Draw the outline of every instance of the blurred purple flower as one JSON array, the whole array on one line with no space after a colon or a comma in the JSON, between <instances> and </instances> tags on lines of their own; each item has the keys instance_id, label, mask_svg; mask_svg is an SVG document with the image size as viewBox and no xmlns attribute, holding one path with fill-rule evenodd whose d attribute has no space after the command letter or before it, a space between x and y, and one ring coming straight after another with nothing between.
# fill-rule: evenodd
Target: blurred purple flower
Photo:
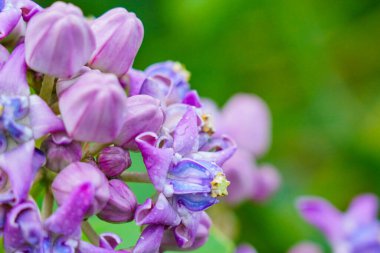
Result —
<instances>
[{"instance_id":1,"label":"blurred purple flower","mask_svg":"<svg viewBox=\"0 0 380 253\"><path fill-rule=\"evenodd\" d=\"M305 197L298 200L297 206L303 218L308 222L316 227L323 232L333 248L334 252L339 253L349 253L380 252L380 243L379 239L380 229L380 225L377 219L378 203L376 196L369 194L356 197L351 203L350 207L346 213L342 213L325 200L320 198Z\"/></svg>"},{"instance_id":2,"label":"blurred purple flower","mask_svg":"<svg viewBox=\"0 0 380 253\"><path fill-rule=\"evenodd\" d=\"M240 245L236 248L235 253L257 253L257 252L251 245L247 244L242 244Z\"/></svg>"},{"instance_id":3,"label":"blurred purple flower","mask_svg":"<svg viewBox=\"0 0 380 253\"><path fill-rule=\"evenodd\" d=\"M300 242L291 248L288 252L289 253L321 253L323 252L321 248L317 244L310 242Z\"/></svg>"}]
</instances>

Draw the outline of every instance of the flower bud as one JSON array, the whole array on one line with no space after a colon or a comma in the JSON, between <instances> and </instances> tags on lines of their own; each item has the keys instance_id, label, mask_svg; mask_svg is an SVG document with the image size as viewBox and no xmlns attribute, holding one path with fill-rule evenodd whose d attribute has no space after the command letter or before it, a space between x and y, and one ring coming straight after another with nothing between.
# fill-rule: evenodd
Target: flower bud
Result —
<instances>
[{"instance_id":1,"label":"flower bud","mask_svg":"<svg viewBox=\"0 0 380 253\"><path fill-rule=\"evenodd\" d=\"M42 11L33 17L29 23L27 28L25 37L26 51L26 63L33 69L42 73L58 77L71 77L87 62L95 48L95 38L80 9L73 5L61 2L57 2L50 7Z\"/></svg>"},{"instance_id":2,"label":"flower bud","mask_svg":"<svg viewBox=\"0 0 380 253\"><path fill-rule=\"evenodd\" d=\"M101 211L98 215L99 218L108 222L117 223L128 222L133 220L135 211L137 206L137 199L133 193L126 184L122 180L114 179L109 181L110 196L109 200L106 205Z\"/></svg>"},{"instance_id":3,"label":"flower bud","mask_svg":"<svg viewBox=\"0 0 380 253\"><path fill-rule=\"evenodd\" d=\"M62 205L69 197L71 192L75 189L81 185L85 183L91 183L95 189L95 197L93 202L88 210L86 214L87 217L96 214L104 208L108 201L110 196L110 192L107 179L101 171L95 167L89 164L81 162L77 162L71 164L60 172L55 179L52 184L52 189L54 196L58 203L58 205Z\"/></svg>"},{"instance_id":4,"label":"flower bud","mask_svg":"<svg viewBox=\"0 0 380 253\"><path fill-rule=\"evenodd\" d=\"M122 8L114 8L92 22L91 27L94 33L96 40L96 48L92 55L89 65L94 68L100 69L105 72L110 72L120 76L126 73L132 65L137 52L141 45L144 33L143 26L141 22L134 13L130 13Z\"/></svg>"},{"instance_id":5,"label":"flower bud","mask_svg":"<svg viewBox=\"0 0 380 253\"><path fill-rule=\"evenodd\" d=\"M98 160L99 167L104 173L107 177L115 177L119 175L126 169L130 167L131 163L132 162L130 157L129 152L119 147L107 147L102 150L99 155Z\"/></svg>"},{"instance_id":6,"label":"flower bud","mask_svg":"<svg viewBox=\"0 0 380 253\"><path fill-rule=\"evenodd\" d=\"M41 150L45 153L47 161L46 163L46 167L56 172L60 171L71 163L80 161L82 156L82 148L80 142L74 141L69 138L64 134L56 134L51 136L44 140L41 146Z\"/></svg>"},{"instance_id":7,"label":"flower bud","mask_svg":"<svg viewBox=\"0 0 380 253\"><path fill-rule=\"evenodd\" d=\"M127 98L126 113L123 121L123 125L119 135L116 139L115 143L125 148L137 150L137 145L134 139L140 134L146 132L157 132L161 127L163 123L164 118L164 114L162 109L158 100L146 95L138 95Z\"/></svg>"},{"instance_id":8,"label":"flower bud","mask_svg":"<svg viewBox=\"0 0 380 253\"><path fill-rule=\"evenodd\" d=\"M81 76L77 78L76 82L69 87L60 92L59 97L59 106L63 121L69 136L76 140L83 141L90 141L104 143L110 142L119 134L122 125L126 101L127 97L124 91L121 87L116 76L109 74L105 74L95 70L86 72Z\"/></svg>"}]
</instances>

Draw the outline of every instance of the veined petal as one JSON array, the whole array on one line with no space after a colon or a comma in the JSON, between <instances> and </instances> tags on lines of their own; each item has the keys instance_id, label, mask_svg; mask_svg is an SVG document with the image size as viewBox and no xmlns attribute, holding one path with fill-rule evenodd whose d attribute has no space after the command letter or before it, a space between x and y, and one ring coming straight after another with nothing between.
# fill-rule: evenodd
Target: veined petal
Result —
<instances>
[{"instance_id":1,"label":"veined petal","mask_svg":"<svg viewBox=\"0 0 380 253\"><path fill-rule=\"evenodd\" d=\"M10 151L4 153L0 155L0 168L4 170L7 174L9 179L10 180L16 203L20 202L27 199L30 187L33 181L36 170L33 166L34 146L34 140L25 143ZM22 159L19 158L22 157Z\"/></svg>"},{"instance_id":2,"label":"veined petal","mask_svg":"<svg viewBox=\"0 0 380 253\"><path fill-rule=\"evenodd\" d=\"M173 138L174 138L173 143L173 147L176 153L183 155L189 154L195 152L199 147L199 140L198 136L199 128L199 123L198 117L194 110L189 107L187 111L179 122L177 126L174 131Z\"/></svg>"},{"instance_id":3,"label":"veined petal","mask_svg":"<svg viewBox=\"0 0 380 253\"><path fill-rule=\"evenodd\" d=\"M220 201L216 198L212 197L211 196L210 194L202 193L197 193L195 194L191 194L175 195L175 200L178 204L178 205L186 207L189 210L195 212L204 210Z\"/></svg>"},{"instance_id":4,"label":"veined petal","mask_svg":"<svg viewBox=\"0 0 380 253\"><path fill-rule=\"evenodd\" d=\"M61 119L57 117L45 102L40 97L36 95L32 95L30 98L30 104L29 113L31 124L33 131L34 138L37 139L49 133L63 131L65 130L64 125Z\"/></svg>"},{"instance_id":5,"label":"veined petal","mask_svg":"<svg viewBox=\"0 0 380 253\"><path fill-rule=\"evenodd\" d=\"M172 161L173 155L173 150L170 148L161 149L157 147L156 148L157 134L150 132L139 135L140 136L136 137L136 141L141 152L143 157L144 162L148 172L150 179L155 187L159 191L163 191L166 181L166 176Z\"/></svg>"},{"instance_id":6,"label":"veined petal","mask_svg":"<svg viewBox=\"0 0 380 253\"><path fill-rule=\"evenodd\" d=\"M84 218L86 214L94 199L95 193L95 189L91 183L84 183L75 189L64 203L57 210L53 215L46 220L45 226L48 230L61 235L71 235L75 233L79 228L80 230L80 225Z\"/></svg>"},{"instance_id":7,"label":"veined petal","mask_svg":"<svg viewBox=\"0 0 380 253\"><path fill-rule=\"evenodd\" d=\"M180 223L180 219L177 213L170 204L164 195L160 194L155 204L153 204L151 199L147 199L142 205L137 208L135 215L136 224L140 226L140 225L153 224L171 226L175 226Z\"/></svg>"},{"instance_id":8,"label":"veined petal","mask_svg":"<svg viewBox=\"0 0 380 253\"><path fill-rule=\"evenodd\" d=\"M150 225L145 228L140 237L136 245L133 250L133 253L158 253L162 238L163 238L164 228L164 226L160 225Z\"/></svg>"},{"instance_id":9,"label":"veined petal","mask_svg":"<svg viewBox=\"0 0 380 253\"><path fill-rule=\"evenodd\" d=\"M17 95L26 96L30 94L29 87L26 78L26 73L27 67L25 61L25 49L24 44L20 44L17 48L15 48L10 57L3 67L1 68L0 73L0 94L3 94L11 96L14 95L19 96Z\"/></svg>"},{"instance_id":10,"label":"veined petal","mask_svg":"<svg viewBox=\"0 0 380 253\"><path fill-rule=\"evenodd\" d=\"M16 26L19 21L21 17L21 11L16 9L11 8L9 9L1 11L0 9L0 40L4 39L5 37L9 35Z\"/></svg>"}]
</instances>

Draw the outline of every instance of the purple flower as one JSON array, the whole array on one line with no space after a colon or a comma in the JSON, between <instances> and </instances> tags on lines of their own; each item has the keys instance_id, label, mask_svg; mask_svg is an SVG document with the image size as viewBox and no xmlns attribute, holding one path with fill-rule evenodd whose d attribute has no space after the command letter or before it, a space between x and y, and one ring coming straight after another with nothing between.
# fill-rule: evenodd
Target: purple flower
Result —
<instances>
[{"instance_id":1,"label":"purple flower","mask_svg":"<svg viewBox=\"0 0 380 253\"><path fill-rule=\"evenodd\" d=\"M131 78L131 82L129 83L129 87L132 91L139 90L139 94L144 94L149 95L158 99L164 104L168 106L177 103L183 103L197 107L201 107L200 99L196 91L190 90L190 86L188 82L191 74L178 62L167 61L165 62L153 64L144 71L145 79L141 79L141 72L137 72L135 71L130 73ZM134 77L139 77L136 82Z\"/></svg>"},{"instance_id":2,"label":"purple flower","mask_svg":"<svg viewBox=\"0 0 380 253\"><path fill-rule=\"evenodd\" d=\"M52 135L45 139L41 145L41 149L46 155L47 162L46 167L56 172L60 171L71 163L80 161L82 156L82 147L80 143L71 139L64 133L57 133Z\"/></svg>"},{"instance_id":3,"label":"purple flower","mask_svg":"<svg viewBox=\"0 0 380 253\"><path fill-rule=\"evenodd\" d=\"M236 248L235 253L257 253L257 252L251 245L247 244L244 244L240 245Z\"/></svg>"},{"instance_id":4,"label":"purple flower","mask_svg":"<svg viewBox=\"0 0 380 253\"><path fill-rule=\"evenodd\" d=\"M380 252L380 243L378 239L380 232L380 225L376 218L378 207L378 199L373 195L368 194L356 197L351 203L350 207L346 213L342 213L334 207L328 202L320 198L303 198L299 199L297 206L303 218L308 222L316 227L323 232L329 241L335 253L349 253L372 252Z\"/></svg>"},{"instance_id":5,"label":"purple flower","mask_svg":"<svg viewBox=\"0 0 380 253\"><path fill-rule=\"evenodd\" d=\"M322 249L316 244L311 242L300 242L291 248L288 252L289 253L322 253Z\"/></svg>"},{"instance_id":6,"label":"purple flower","mask_svg":"<svg viewBox=\"0 0 380 253\"><path fill-rule=\"evenodd\" d=\"M32 1L28 0L0 0L0 40L4 39L4 38L10 34L17 25L22 17L25 21L29 21L29 19L42 9L42 8Z\"/></svg>"},{"instance_id":7,"label":"purple flower","mask_svg":"<svg viewBox=\"0 0 380 253\"><path fill-rule=\"evenodd\" d=\"M37 14L28 24L25 37L26 51L26 62L31 68L39 72L53 76L64 78L71 77L76 74L89 59L95 48L95 38L80 9L73 5L60 2L56 2L50 7Z\"/></svg>"},{"instance_id":8,"label":"purple flower","mask_svg":"<svg viewBox=\"0 0 380 253\"><path fill-rule=\"evenodd\" d=\"M77 187L85 183L90 183L94 187L95 193L95 198L91 205L88 209L86 213L86 217L93 215L101 211L106 205L108 201L110 196L110 192L108 182L106 178L102 172L97 168L89 164L81 162L77 162L71 164L60 172L54 180L52 184L52 189L54 196L60 206L64 204L70 196L70 192Z\"/></svg>"},{"instance_id":9,"label":"purple flower","mask_svg":"<svg viewBox=\"0 0 380 253\"><path fill-rule=\"evenodd\" d=\"M128 222L133 220L135 212L137 205L137 200L133 192L129 188L123 181L117 179L109 180L110 197L107 203L100 213L98 213L98 217L103 220L114 223L119 223Z\"/></svg>"},{"instance_id":10,"label":"purple flower","mask_svg":"<svg viewBox=\"0 0 380 253\"><path fill-rule=\"evenodd\" d=\"M164 118L164 113L158 100L146 95L137 95L132 97L128 97L125 107L126 112L122 120L122 127L118 136L115 140L115 143L118 145L128 149L137 150L137 144L135 138L139 135L145 132L153 132L157 133L161 128L163 124Z\"/></svg>"},{"instance_id":11,"label":"purple flower","mask_svg":"<svg viewBox=\"0 0 380 253\"><path fill-rule=\"evenodd\" d=\"M114 177L118 176L125 170L130 167L132 162L130 157L129 152L119 147L113 146L109 147L107 147L103 149L100 153L98 157L98 162L100 170L108 177Z\"/></svg>"},{"instance_id":12,"label":"purple flower","mask_svg":"<svg viewBox=\"0 0 380 253\"><path fill-rule=\"evenodd\" d=\"M218 202L217 197L226 195L229 182L226 178L220 166L225 160L226 156L231 156L235 150L233 145L227 148L228 154L226 155L222 150L214 151L214 150L199 152L199 142L200 121L194 110L189 106L187 111L180 120L171 134L165 134L159 137L153 133L146 133L141 135L136 138L139 148L141 152L150 178L155 187L159 192L163 192L166 197L173 197L177 203L193 211L201 211ZM210 153L218 153L215 155L210 155Z\"/></svg>"},{"instance_id":13,"label":"purple flower","mask_svg":"<svg viewBox=\"0 0 380 253\"><path fill-rule=\"evenodd\" d=\"M97 68L105 72L110 72L120 76L128 72L141 45L143 38L144 30L141 22L134 13L130 13L122 8L115 8L102 15L91 23L91 27L94 33L96 40L96 48L88 64L93 68Z\"/></svg>"},{"instance_id":14,"label":"purple flower","mask_svg":"<svg viewBox=\"0 0 380 253\"><path fill-rule=\"evenodd\" d=\"M6 63L9 57L9 53L7 49L0 44L0 71L2 67L2 66Z\"/></svg>"},{"instance_id":15,"label":"purple flower","mask_svg":"<svg viewBox=\"0 0 380 253\"><path fill-rule=\"evenodd\" d=\"M126 108L127 98L124 91L121 87L115 75L102 73L96 70L91 70L76 78L73 82L69 81L63 81L59 82L57 88L59 91L59 105L63 121L65 125L68 135L75 140L82 141L90 141L103 143L112 142L118 135L121 130Z\"/></svg>"}]
</instances>

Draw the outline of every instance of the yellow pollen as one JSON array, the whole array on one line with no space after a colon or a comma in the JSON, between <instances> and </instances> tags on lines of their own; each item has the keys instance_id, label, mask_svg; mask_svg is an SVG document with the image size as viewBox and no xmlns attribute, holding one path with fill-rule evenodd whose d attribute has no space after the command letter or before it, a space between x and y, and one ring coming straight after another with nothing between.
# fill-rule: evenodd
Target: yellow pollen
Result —
<instances>
[{"instance_id":1,"label":"yellow pollen","mask_svg":"<svg viewBox=\"0 0 380 253\"><path fill-rule=\"evenodd\" d=\"M191 80L190 79L191 74L190 73L185 67L184 65L178 62L175 62L173 68L174 71L178 73L182 73L184 76L186 80L187 81Z\"/></svg>"},{"instance_id":2,"label":"yellow pollen","mask_svg":"<svg viewBox=\"0 0 380 253\"><path fill-rule=\"evenodd\" d=\"M210 119L212 117L208 114L203 114L201 117L203 122L202 129L202 131L210 135L214 134L215 132Z\"/></svg>"},{"instance_id":3,"label":"yellow pollen","mask_svg":"<svg viewBox=\"0 0 380 253\"><path fill-rule=\"evenodd\" d=\"M211 196L214 198L221 196L227 196L228 194L228 193L227 189L230 184L230 181L227 180L225 176L222 172L218 172L211 183Z\"/></svg>"},{"instance_id":4,"label":"yellow pollen","mask_svg":"<svg viewBox=\"0 0 380 253\"><path fill-rule=\"evenodd\" d=\"M0 115L1 117L4 111L4 106L2 105L0 105Z\"/></svg>"}]
</instances>

